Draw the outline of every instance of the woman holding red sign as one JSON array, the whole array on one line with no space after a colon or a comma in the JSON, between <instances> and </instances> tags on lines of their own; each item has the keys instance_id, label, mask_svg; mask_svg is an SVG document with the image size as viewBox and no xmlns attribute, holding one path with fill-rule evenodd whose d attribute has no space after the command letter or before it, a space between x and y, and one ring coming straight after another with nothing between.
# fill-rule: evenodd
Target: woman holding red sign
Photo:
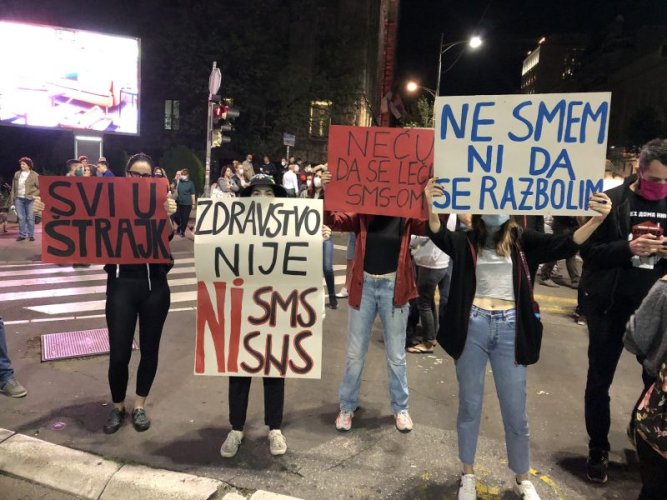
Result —
<instances>
[{"instance_id":1,"label":"woman holding red sign","mask_svg":"<svg viewBox=\"0 0 667 500\"><path fill-rule=\"evenodd\" d=\"M471 231L465 232L451 232L443 224L431 208L427 232L434 243L452 258L454 263L450 288L458 292L450 295L448 305L440 322L437 340L456 361L456 369L459 386L459 407L457 425L460 458L463 468L458 499L476 499L476 479L473 468L480 425L486 367L490 360L504 425L509 467L516 474L515 491L523 499L540 499L529 477L530 460L528 422L526 408L526 367L538 361L542 334L542 326L537 305L534 301L529 268L537 263L563 259L573 255L600 225L611 210L611 200L603 193L595 193L589 201L589 207L600 213L570 235L549 235L528 229L523 230L507 215L473 215ZM434 197L443 195L443 189L431 178L425 190L428 203L432 209Z\"/></svg>"},{"instance_id":2,"label":"woman holding red sign","mask_svg":"<svg viewBox=\"0 0 667 500\"><path fill-rule=\"evenodd\" d=\"M133 427L139 432L148 430L151 424L145 410L145 403L157 371L159 346L163 328L170 306L170 290L166 275L173 265L173 261L167 264L108 264L104 268L108 275L107 286L107 298L105 311L109 334L110 354L108 378L112 396L113 408L103 429L106 434L113 434L122 426L126 413L125 401L128 382L128 367L131 356L135 327L138 319L139 327L141 360L138 369L136 387L136 395L131 416ZM150 156L139 152L129 159L126 169L126 176L130 178L150 178L154 177L153 162ZM175 201L168 197L165 206L169 215L175 212Z\"/></svg>"}]
</instances>

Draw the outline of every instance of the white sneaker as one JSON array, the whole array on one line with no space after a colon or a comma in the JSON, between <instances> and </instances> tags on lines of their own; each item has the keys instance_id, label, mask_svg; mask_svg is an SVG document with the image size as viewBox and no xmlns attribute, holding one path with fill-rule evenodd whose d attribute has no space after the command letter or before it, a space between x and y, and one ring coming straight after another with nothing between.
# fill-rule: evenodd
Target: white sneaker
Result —
<instances>
[{"instance_id":1,"label":"white sneaker","mask_svg":"<svg viewBox=\"0 0 667 500\"><path fill-rule=\"evenodd\" d=\"M230 458L235 456L242 442L244 435L242 431L231 430L227 436L221 447L220 452L221 456L225 458Z\"/></svg>"},{"instance_id":2,"label":"white sneaker","mask_svg":"<svg viewBox=\"0 0 667 500\"><path fill-rule=\"evenodd\" d=\"M350 411L340 410L335 423L336 429L340 431L350 431L352 424L352 419L354 416L354 412Z\"/></svg>"},{"instance_id":3,"label":"white sneaker","mask_svg":"<svg viewBox=\"0 0 667 500\"><path fill-rule=\"evenodd\" d=\"M528 480L525 480L520 483L516 483L514 480L514 492L521 498L525 500L541 500L532 482Z\"/></svg>"},{"instance_id":4,"label":"white sneaker","mask_svg":"<svg viewBox=\"0 0 667 500\"><path fill-rule=\"evenodd\" d=\"M343 287L335 296L338 298L347 298L349 294L348 295L348 291L346 287Z\"/></svg>"},{"instance_id":5,"label":"white sneaker","mask_svg":"<svg viewBox=\"0 0 667 500\"><path fill-rule=\"evenodd\" d=\"M279 429L273 429L275 430L270 430L269 435L270 452L273 456L284 455L287 450L287 446L286 439Z\"/></svg>"},{"instance_id":6,"label":"white sneaker","mask_svg":"<svg viewBox=\"0 0 667 500\"><path fill-rule=\"evenodd\" d=\"M395 417L395 424L397 429L401 432L405 433L410 432L413 428L413 422L407 410L401 410Z\"/></svg>"},{"instance_id":7,"label":"white sneaker","mask_svg":"<svg viewBox=\"0 0 667 500\"><path fill-rule=\"evenodd\" d=\"M460 484L457 496L458 500L477 500L476 487L476 476L473 474L463 474L460 479Z\"/></svg>"}]
</instances>

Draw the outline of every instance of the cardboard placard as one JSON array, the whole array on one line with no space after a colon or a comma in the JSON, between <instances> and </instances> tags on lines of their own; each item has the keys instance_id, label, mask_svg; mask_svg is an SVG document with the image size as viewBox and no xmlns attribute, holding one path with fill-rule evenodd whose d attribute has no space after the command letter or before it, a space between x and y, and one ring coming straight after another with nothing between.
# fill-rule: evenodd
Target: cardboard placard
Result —
<instances>
[{"instance_id":1,"label":"cardboard placard","mask_svg":"<svg viewBox=\"0 0 667 500\"><path fill-rule=\"evenodd\" d=\"M320 378L322 351L322 319L324 300L322 281L322 200L256 198L200 199L197 206L197 220L195 228L195 263L198 283L195 360L194 374L201 375L274 377L297 378Z\"/></svg>"},{"instance_id":2,"label":"cardboard placard","mask_svg":"<svg viewBox=\"0 0 667 500\"><path fill-rule=\"evenodd\" d=\"M328 164L332 174L332 182L326 187L325 210L426 219L428 213L423 189L433 172L433 130L427 129L337 126L331 126L329 131Z\"/></svg>"},{"instance_id":3,"label":"cardboard placard","mask_svg":"<svg viewBox=\"0 0 667 500\"><path fill-rule=\"evenodd\" d=\"M447 194L433 202L436 211L445 213L590 215L596 213L588 209L588 200L592 193L602 191L611 93L595 93L441 97L435 102L435 174Z\"/></svg>"},{"instance_id":4,"label":"cardboard placard","mask_svg":"<svg viewBox=\"0 0 667 500\"><path fill-rule=\"evenodd\" d=\"M85 263L94 264L109 264L162 263L170 262L169 235L171 231L171 225L164 206L168 191L167 179L146 179L91 177L59 177L41 176L40 181L40 194L45 206L42 216L43 223L42 258L44 262L63 264Z\"/></svg>"}]
</instances>

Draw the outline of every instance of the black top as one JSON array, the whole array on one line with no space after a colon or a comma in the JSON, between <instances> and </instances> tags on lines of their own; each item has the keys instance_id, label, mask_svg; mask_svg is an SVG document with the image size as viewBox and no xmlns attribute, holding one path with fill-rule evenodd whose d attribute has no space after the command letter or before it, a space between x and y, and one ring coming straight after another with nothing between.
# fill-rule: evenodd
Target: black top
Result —
<instances>
[{"instance_id":1,"label":"black top","mask_svg":"<svg viewBox=\"0 0 667 500\"><path fill-rule=\"evenodd\" d=\"M470 313L475 296L476 286L475 263L471 246L476 247L472 232L450 232L442 224L439 233L432 233L427 224L427 233L435 244L451 257L453 263L450 290L458 292L450 294L444 316L440 323L437 340L454 359L458 359L462 353L466 342ZM516 321L515 360L518 364L527 365L537 362L539 358L543 327L533 308L533 294L519 252L519 246L515 245L512 250L513 278L517 317ZM563 259L575 254L579 248L570 235L560 235L546 234L528 229L522 231L517 242L524 251L528 267L535 266L539 263Z\"/></svg>"},{"instance_id":2,"label":"black top","mask_svg":"<svg viewBox=\"0 0 667 500\"><path fill-rule=\"evenodd\" d=\"M401 240L402 222L401 218L384 216L375 216L369 226L366 244L366 250L364 258L364 271L371 274L381 275L396 272L398 267L399 256Z\"/></svg>"},{"instance_id":3,"label":"black top","mask_svg":"<svg viewBox=\"0 0 667 500\"><path fill-rule=\"evenodd\" d=\"M586 270L585 278L582 283L584 294L584 305L587 311L594 314L604 314L613 308L622 309L627 315L635 311L654 283L667 272L667 265L664 259L649 257L640 258L631 254L629 243L634 229L647 223L658 223L664 230L666 226L667 200L654 201L646 200L628 188L637 178L633 175L621 185L606 192L612 201L612 211L583 247L581 253Z\"/></svg>"}]
</instances>

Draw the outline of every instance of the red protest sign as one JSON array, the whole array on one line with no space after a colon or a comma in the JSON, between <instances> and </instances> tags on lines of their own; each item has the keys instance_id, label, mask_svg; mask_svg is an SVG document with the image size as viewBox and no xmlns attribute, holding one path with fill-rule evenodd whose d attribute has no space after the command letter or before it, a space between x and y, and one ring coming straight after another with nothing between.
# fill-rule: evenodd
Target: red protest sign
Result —
<instances>
[{"instance_id":1,"label":"red protest sign","mask_svg":"<svg viewBox=\"0 0 667 500\"><path fill-rule=\"evenodd\" d=\"M424 188L433 171L433 149L434 137L432 129L332 126L329 131L328 164L332 174L332 181L326 187L325 210L418 218L425 219L429 214L424 192Z\"/></svg>"},{"instance_id":2,"label":"red protest sign","mask_svg":"<svg viewBox=\"0 0 667 500\"><path fill-rule=\"evenodd\" d=\"M149 263L170 262L170 255L168 237L171 230L169 220L164 205L166 200L168 188L166 179L95 178L87 177L44 177L40 178L40 191L45 207L43 214L42 260L46 262L70 264L74 263L115 264Z\"/></svg>"}]
</instances>

